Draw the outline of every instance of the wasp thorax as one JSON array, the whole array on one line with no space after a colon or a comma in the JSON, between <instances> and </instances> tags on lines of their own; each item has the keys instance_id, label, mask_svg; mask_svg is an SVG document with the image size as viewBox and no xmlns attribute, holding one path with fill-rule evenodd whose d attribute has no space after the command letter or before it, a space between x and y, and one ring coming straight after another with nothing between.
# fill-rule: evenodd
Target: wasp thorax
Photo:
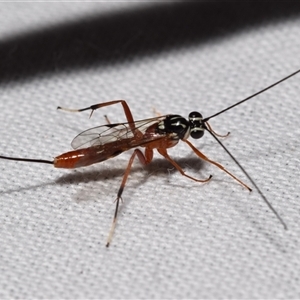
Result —
<instances>
[{"instance_id":1,"label":"wasp thorax","mask_svg":"<svg viewBox=\"0 0 300 300\"><path fill-rule=\"evenodd\" d=\"M204 134L204 130L203 121L202 123L203 118L201 114L199 112L195 112L195 111L189 114L190 132L191 137L195 139L197 139L201 138Z\"/></svg>"},{"instance_id":2,"label":"wasp thorax","mask_svg":"<svg viewBox=\"0 0 300 300\"><path fill-rule=\"evenodd\" d=\"M173 133L175 139L184 139L186 136L187 132L189 132L190 125L188 121L186 119L179 115L170 115L166 117L166 119L160 123L164 123L158 125L158 129L161 130L161 133Z\"/></svg>"}]
</instances>

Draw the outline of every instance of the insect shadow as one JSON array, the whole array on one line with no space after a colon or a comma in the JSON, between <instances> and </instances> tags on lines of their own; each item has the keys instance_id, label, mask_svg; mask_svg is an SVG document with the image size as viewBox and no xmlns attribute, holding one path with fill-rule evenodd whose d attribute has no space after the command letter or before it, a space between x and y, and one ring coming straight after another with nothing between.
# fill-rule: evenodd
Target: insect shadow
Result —
<instances>
[{"instance_id":1,"label":"insect shadow","mask_svg":"<svg viewBox=\"0 0 300 300\"><path fill-rule=\"evenodd\" d=\"M74 172L63 175L56 179L54 183L61 185L68 185L93 182L98 182L99 184L94 186L96 190L99 185L99 190L101 187L101 181L106 182L117 177L122 178L124 174L124 167L111 167L103 169L104 168L98 169L96 165L92 170L75 170ZM153 175L160 175L160 183L163 177L172 186L172 181L169 176L177 173L180 174L172 165L171 163L162 158L155 158L151 164L143 166L137 162L131 169L131 177L128 184L132 189L142 185ZM194 173L204 169L204 162L195 157L188 157L184 158L179 158L175 161L184 168L187 173ZM207 177L204 172L200 172L197 177ZM89 197L76 200L83 201L88 201ZM139 180L133 180L138 172ZM115 188L118 189L120 185L116 184ZM193 183L200 187L202 184ZM126 203L127 198L125 195L124 199ZM181 186L186 188L186 184ZM178 186L177 182L175 186Z\"/></svg>"},{"instance_id":2,"label":"insect shadow","mask_svg":"<svg viewBox=\"0 0 300 300\"><path fill-rule=\"evenodd\" d=\"M9 194L11 193L37 189L48 186L65 185L95 182L99 182L99 189L101 186L100 182L105 181L119 177L121 178L124 173L124 166L120 167L98 168L99 165L90 170L75 170L70 173L62 175L53 181L46 182L44 183L0 191L0 195ZM155 174L165 178L171 186L173 182L169 180L170 176L179 172L169 162L162 158L155 158L151 164L144 166L137 162L132 168L132 177L134 177L136 173L143 174L139 181L129 179L129 185L132 187L137 187L144 184L149 177ZM177 158L176 161L188 172L194 173L204 168L205 163L198 158L194 157ZM79 202L83 200L87 201L90 200L87 196L85 199L80 199ZM197 186L201 186L203 184L198 184ZM118 188L118 184L116 184L116 189ZM182 186L186 188L186 184ZM125 195L125 203L127 197ZM205 174L202 175L205 177Z\"/></svg>"}]
</instances>

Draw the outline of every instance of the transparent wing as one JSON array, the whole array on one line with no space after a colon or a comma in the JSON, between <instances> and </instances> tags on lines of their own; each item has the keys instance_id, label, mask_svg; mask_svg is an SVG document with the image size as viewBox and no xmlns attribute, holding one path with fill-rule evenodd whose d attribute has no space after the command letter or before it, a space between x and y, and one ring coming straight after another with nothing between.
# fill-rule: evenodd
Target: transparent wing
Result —
<instances>
[{"instance_id":1,"label":"transparent wing","mask_svg":"<svg viewBox=\"0 0 300 300\"><path fill-rule=\"evenodd\" d=\"M131 124L127 123L117 123L115 124L108 124L92 128L82 132L73 139L71 146L75 149L86 148L88 147L105 145L105 144L126 139L133 139L134 135L130 127ZM137 129L144 135L146 131L151 125L156 124L165 119L166 115L154 118L141 120L134 122L134 127ZM147 138L150 141L154 139L159 137L155 132L148 134L145 138L140 140L141 143L145 143Z\"/></svg>"}]
</instances>

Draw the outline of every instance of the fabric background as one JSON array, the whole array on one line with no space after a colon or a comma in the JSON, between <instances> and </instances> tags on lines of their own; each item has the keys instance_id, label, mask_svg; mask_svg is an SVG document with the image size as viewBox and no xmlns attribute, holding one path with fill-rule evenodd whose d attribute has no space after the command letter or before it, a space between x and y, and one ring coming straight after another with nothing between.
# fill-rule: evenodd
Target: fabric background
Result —
<instances>
[{"instance_id":1,"label":"fabric background","mask_svg":"<svg viewBox=\"0 0 300 300\"><path fill-rule=\"evenodd\" d=\"M212 174L214 178L207 184L200 184L183 177L156 152L152 165L145 167L135 162L123 195L124 203L120 210L117 228L110 248L104 248L115 208L114 201L131 151L100 164L76 170L55 169L48 165L0 160L0 298L87 299L105 298L114 299L204 298L277 299L300 297L299 200L300 74L261 95L211 120L211 124L218 133L232 132L223 142L248 172L287 224L288 230L284 230L255 189L251 194L215 166L201 162L183 142L168 152L192 176L203 179ZM186 117L190 111L197 110L207 117L256 92L300 68L299 2L243 2L213 1L192 3L74 3L0 3L0 86L1 154L18 157L50 159L71 149L70 142L80 131L106 123L102 115L107 114L112 122L125 122L124 113L118 105L98 110L90 120L87 113L75 114L57 111L57 105L79 108L114 99L126 99L136 120L155 116L153 108L163 114L180 114ZM202 139L192 142L209 157L221 163L237 176L249 184L243 173L207 133Z\"/></svg>"}]
</instances>

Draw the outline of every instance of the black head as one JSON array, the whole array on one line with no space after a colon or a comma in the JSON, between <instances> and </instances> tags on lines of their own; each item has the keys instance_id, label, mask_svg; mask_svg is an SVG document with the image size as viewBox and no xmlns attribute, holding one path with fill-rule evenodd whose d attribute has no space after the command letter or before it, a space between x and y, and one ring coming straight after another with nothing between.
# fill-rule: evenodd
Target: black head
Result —
<instances>
[{"instance_id":1,"label":"black head","mask_svg":"<svg viewBox=\"0 0 300 300\"><path fill-rule=\"evenodd\" d=\"M203 119L202 115L198 112L194 112L196 111L189 113L190 134L190 136L195 139L197 139L201 138L204 134L205 126L202 120L204 120Z\"/></svg>"}]
</instances>

